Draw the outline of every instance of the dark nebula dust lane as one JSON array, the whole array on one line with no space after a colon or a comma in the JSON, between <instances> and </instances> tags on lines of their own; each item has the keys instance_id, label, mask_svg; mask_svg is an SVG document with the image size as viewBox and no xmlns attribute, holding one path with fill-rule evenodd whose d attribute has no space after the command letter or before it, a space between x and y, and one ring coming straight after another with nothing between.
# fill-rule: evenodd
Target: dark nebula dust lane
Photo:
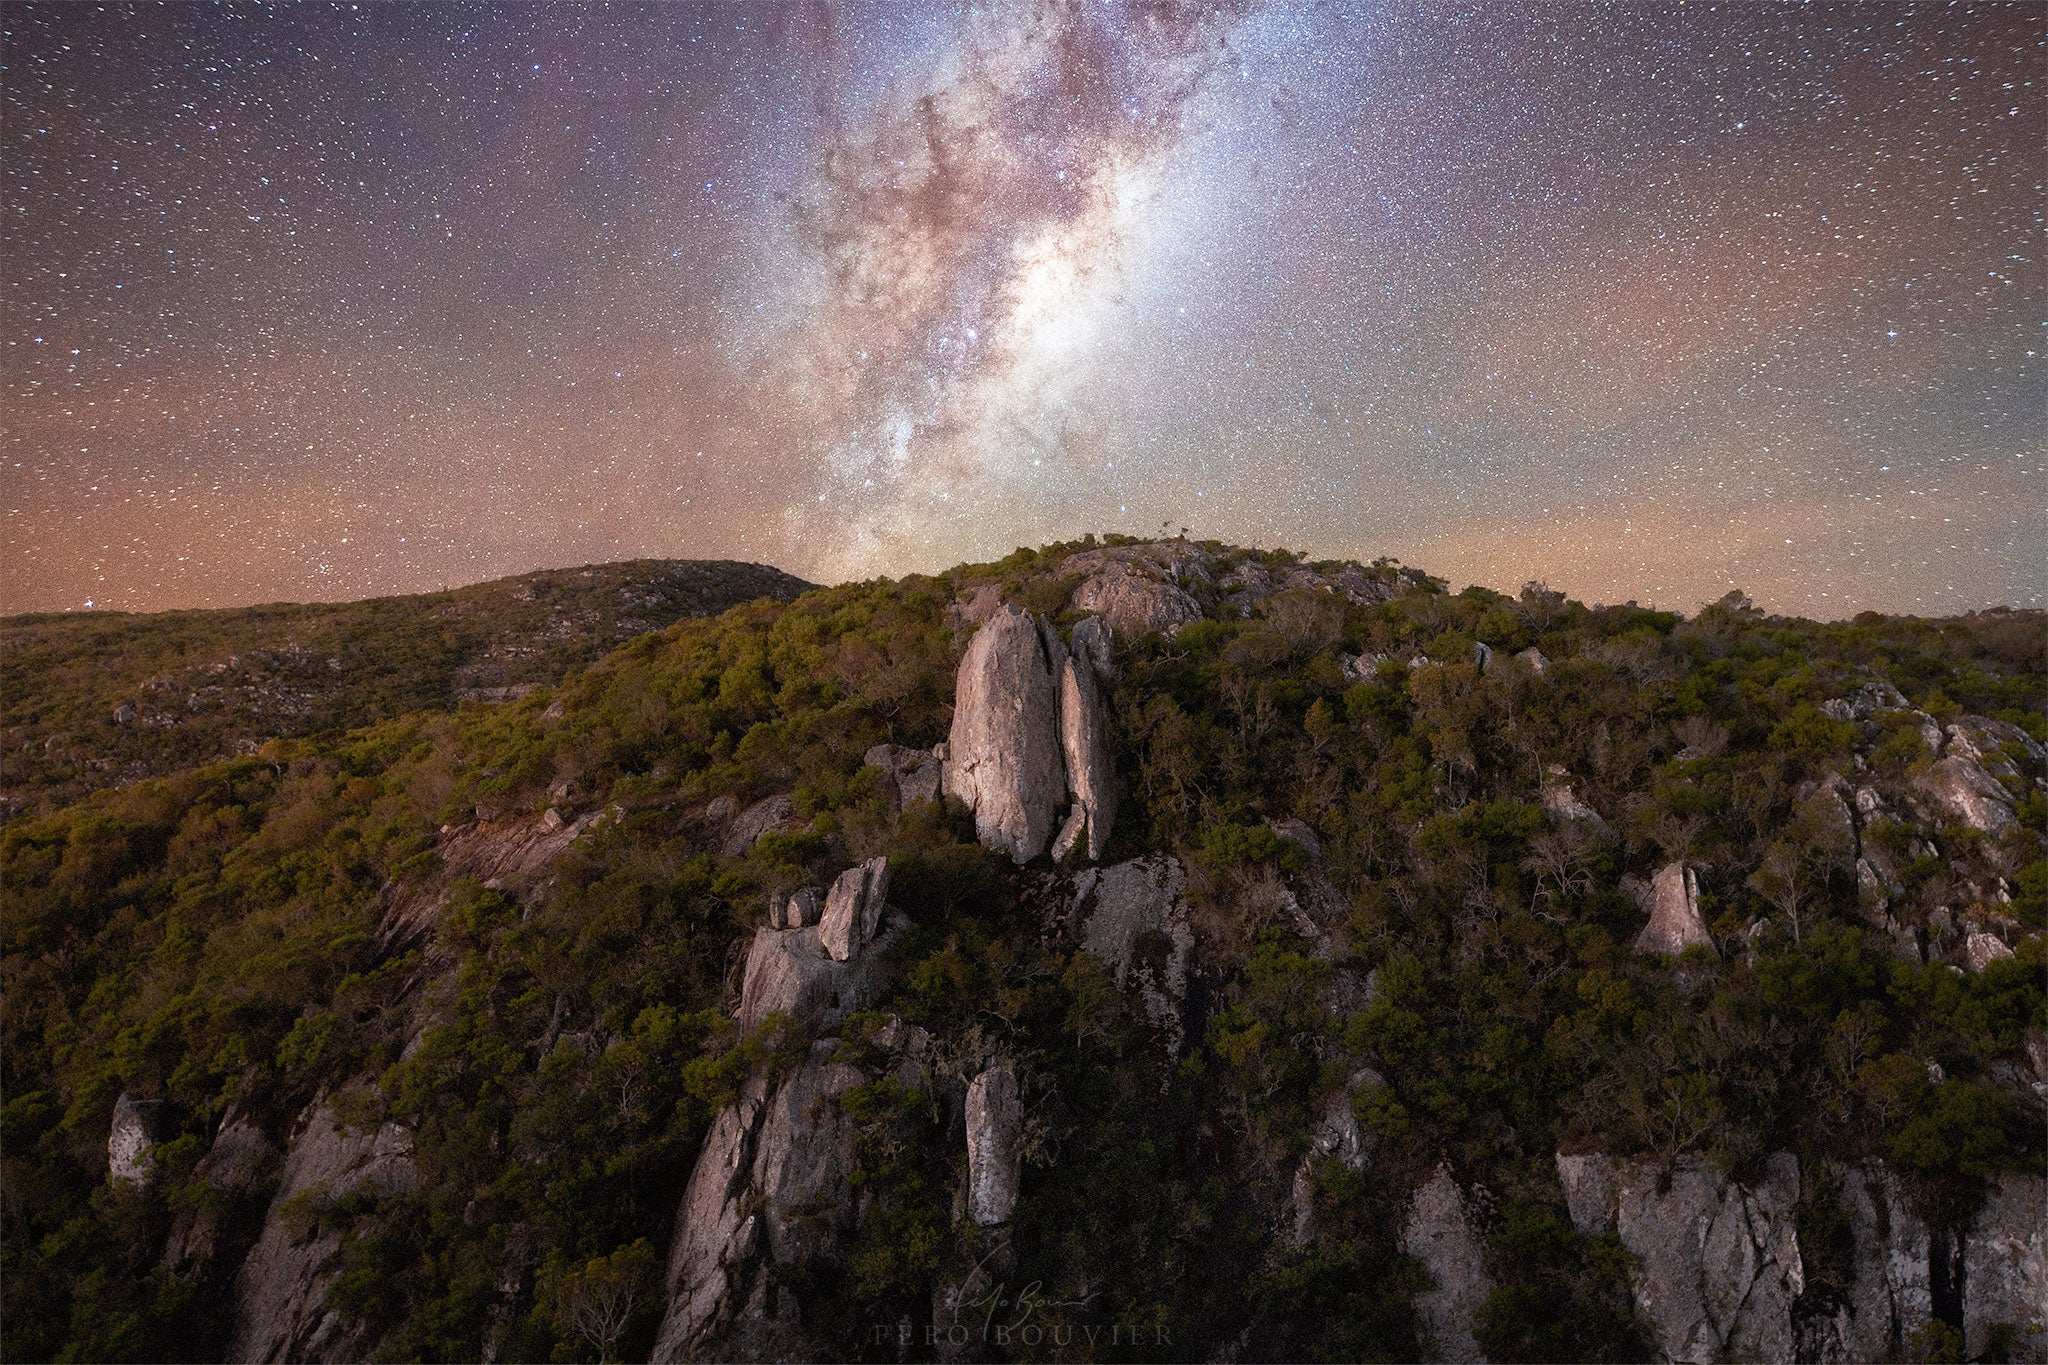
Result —
<instances>
[{"instance_id":1,"label":"dark nebula dust lane","mask_svg":"<svg viewBox=\"0 0 2048 1365\"><path fill-rule=\"evenodd\" d=\"M825 580L934 569L1085 531L1177 532L1344 557L1398 556L1453 580L1692 608L1738 584L1771 608L1825 616L2043 603L2043 205L2048 166L2043 30L2036 5L1021 4L975 7L328 5L259 9L11 4L0 10L6 407L0 474L0 611L198 606L416 591L545 566L640 556L743 557Z\"/></svg>"}]
</instances>

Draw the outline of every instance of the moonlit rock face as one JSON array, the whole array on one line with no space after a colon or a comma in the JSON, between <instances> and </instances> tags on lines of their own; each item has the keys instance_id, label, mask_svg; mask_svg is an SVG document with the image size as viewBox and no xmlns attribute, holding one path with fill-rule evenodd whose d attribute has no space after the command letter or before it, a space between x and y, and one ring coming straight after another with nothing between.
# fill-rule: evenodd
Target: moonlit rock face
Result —
<instances>
[{"instance_id":1,"label":"moonlit rock face","mask_svg":"<svg viewBox=\"0 0 2048 1365\"><path fill-rule=\"evenodd\" d=\"M965 1110L969 1165L968 1188L968 1213L975 1223L986 1226L1008 1221L1018 1197L1020 1177L1019 1139L1022 1126L1022 1113L1016 1077L1006 1065L996 1065L980 1073L969 1088Z\"/></svg>"},{"instance_id":2,"label":"moonlit rock face","mask_svg":"<svg viewBox=\"0 0 2048 1365\"><path fill-rule=\"evenodd\" d=\"M1682 863L1672 863L1659 870L1652 882L1653 906L1651 920L1636 940L1636 950L1664 955L1676 955L1695 945L1713 947L1712 940L1700 912L1696 872Z\"/></svg>"},{"instance_id":3,"label":"moonlit rock face","mask_svg":"<svg viewBox=\"0 0 2048 1365\"><path fill-rule=\"evenodd\" d=\"M1020 865L1043 853L1058 821L1068 786L1059 733L1059 669L1065 664L1064 651L1015 606L1005 606L976 632L959 666L944 788L974 810L978 836L985 845L1006 851Z\"/></svg>"}]
</instances>

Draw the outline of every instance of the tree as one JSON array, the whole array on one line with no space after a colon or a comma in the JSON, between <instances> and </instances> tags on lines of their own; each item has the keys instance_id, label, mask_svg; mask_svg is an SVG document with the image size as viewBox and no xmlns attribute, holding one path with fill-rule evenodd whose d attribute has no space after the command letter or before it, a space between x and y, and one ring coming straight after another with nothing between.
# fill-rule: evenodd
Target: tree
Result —
<instances>
[{"instance_id":1,"label":"tree","mask_svg":"<svg viewBox=\"0 0 2048 1365\"><path fill-rule=\"evenodd\" d=\"M555 1329L563 1338L587 1342L604 1362L615 1360L618 1344L651 1294L657 1263L654 1248L644 1237L605 1256L593 1258L584 1267L560 1273L552 1288Z\"/></svg>"}]
</instances>

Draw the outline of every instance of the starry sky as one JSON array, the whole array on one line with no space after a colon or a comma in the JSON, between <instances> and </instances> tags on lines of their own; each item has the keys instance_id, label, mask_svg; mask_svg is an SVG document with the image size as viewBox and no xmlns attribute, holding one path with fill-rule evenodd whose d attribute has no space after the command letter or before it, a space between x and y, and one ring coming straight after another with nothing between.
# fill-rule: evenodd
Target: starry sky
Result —
<instances>
[{"instance_id":1,"label":"starry sky","mask_svg":"<svg viewBox=\"0 0 2048 1365\"><path fill-rule=\"evenodd\" d=\"M1178 532L1335 558L1393 556L1451 580L1692 609L1738 585L1770 609L1820 616L2044 604L2043 202L2048 173L2048 27L2039 4L1388 3L1345 4L599 5L3 6L0 611L213 606L420 591L545 567L645 556L749 558L823 582L935 569L1089 531Z\"/></svg>"}]
</instances>

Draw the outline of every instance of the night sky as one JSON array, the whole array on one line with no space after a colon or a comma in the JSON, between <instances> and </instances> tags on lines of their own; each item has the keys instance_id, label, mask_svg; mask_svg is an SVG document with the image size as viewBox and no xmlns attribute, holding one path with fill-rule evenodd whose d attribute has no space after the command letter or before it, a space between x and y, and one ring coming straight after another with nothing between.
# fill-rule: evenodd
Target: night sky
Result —
<instances>
[{"instance_id":1,"label":"night sky","mask_svg":"<svg viewBox=\"0 0 2048 1365\"><path fill-rule=\"evenodd\" d=\"M1089 531L1172 532L1365 560L1389 554L1449 579L1691 609L1739 585L1769 608L1821 616L2044 603L2043 187L2048 175L2042 5L1486 4L986 6L81 6L0 8L5 35L0 610L209 606L420 591L543 567L643 556L746 558L823 581L931 570Z\"/></svg>"}]
</instances>

